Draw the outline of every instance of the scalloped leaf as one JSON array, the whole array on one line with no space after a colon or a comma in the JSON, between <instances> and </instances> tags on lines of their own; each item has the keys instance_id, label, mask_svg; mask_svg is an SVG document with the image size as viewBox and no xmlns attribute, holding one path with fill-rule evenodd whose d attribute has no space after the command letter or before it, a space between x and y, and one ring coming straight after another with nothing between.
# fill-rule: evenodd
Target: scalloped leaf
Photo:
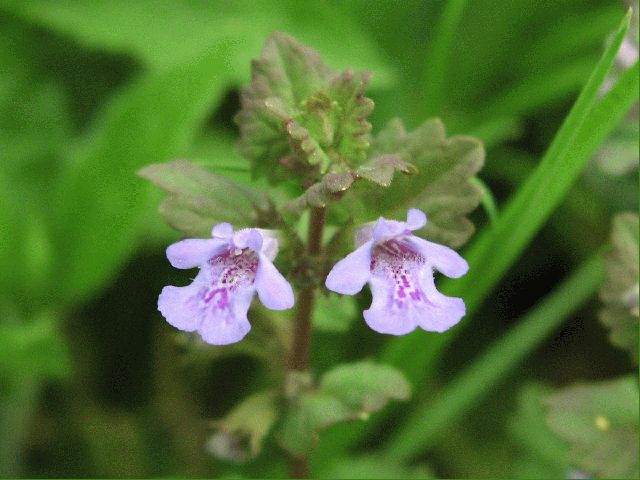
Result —
<instances>
[{"instance_id":1,"label":"scalloped leaf","mask_svg":"<svg viewBox=\"0 0 640 480\"><path fill-rule=\"evenodd\" d=\"M342 421L357 419L366 419L370 413L377 411L384 407L389 400L407 400L410 395L410 387L401 372L390 366L366 361L340 365L321 376L318 388L304 393L295 400L280 429L279 438L280 443L286 450L295 455L301 455L309 452L318 442L318 431L329 426Z\"/></svg>"},{"instance_id":2,"label":"scalloped leaf","mask_svg":"<svg viewBox=\"0 0 640 480\"><path fill-rule=\"evenodd\" d=\"M353 73L350 69L338 75L325 66L317 52L301 44L287 34L276 32L266 42L261 57L252 63L252 83L241 91L241 110L235 118L241 132L239 147L242 154L251 161L254 174L265 176L274 183L287 177L286 169L299 173L317 166L321 173L326 172L332 163L354 164L366 158L366 150L369 146L367 136L371 126L366 119L373 109L373 102L364 96L370 75L365 72Z\"/></svg>"},{"instance_id":3,"label":"scalloped leaf","mask_svg":"<svg viewBox=\"0 0 640 480\"><path fill-rule=\"evenodd\" d=\"M377 411L383 408L389 400L407 400L411 394L411 387L400 371L388 365L378 364L368 361L339 365L323 375L321 379L319 389L324 392L334 395L360 415L366 414Z\"/></svg>"},{"instance_id":4,"label":"scalloped leaf","mask_svg":"<svg viewBox=\"0 0 640 480\"><path fill-rule=\"evenodd\" d=\"M634 362L638 363L638 347L639 337L638 333L639 317L639 231L639 218L637 214L629 213L618 214L614 219L611 238L612 249L607 255L605 266L606 272L606 279L600 291L600 297L605 305L599 315L601 322L610 329L609 337L612 344L628 351Z\"/></svg>"},{"instance_id":5,"label":"scalloped leaf","mask_svg":"<svg viewBox=\"0 0 640 480\"><path fill-rule=\"evenodd\" d=\"M411 164L404 161L399 155L385 154L376 157L364 164L358 167L355 172L360 178L364 178L377 184L384 187L388 187L392 182L395 172L398 171L408 174L414 174L418 173L417 169Z\"/></svg>"},{"instance_id":6,"label":"scalloped leaf","mask_svg":"<svg viewBox=\"0 0 640 480\"><path fill-rule=\"evenodd\" d=\"M269 226L275 221L276 215L267 196L263 194L238 185L223 177L215 174L186 160L177 160L166 163L148 165L137 173L159 186L171 195L160 204L160 212L170 225L191 237L208 237L214 224L222 222L229 222L235 225Z\"/></svg>"},{"instance_id":7,"label":"scalloped leaf","mask_svg":"<svg viewBox=\"0 0 640 480\"><path fill-rule=\"evenodd\" d=\"M420 208L428 215L429 221L425 230L425 236L432 240L457 248L464 244L474 232L473 225L466 216L477 207L483 192L470 180L480 169L484 161L484 148L479 140L466 136L446 137L445 128L439 119L428 120L414 131L408 133L400 119L393 119L373 140L368 154L371 159L384 155L397 155L405 162L414 166L417 170L416 175L396 176L387 189L368 187L357 193L366 208L376 205L376 214L382 214L391 218L403 218L409 208Z\"/></svg>"},{"instance_id":8,"label":"scalloped leaf","mask_svg":"<svg viewBox=\"0 0 640 480\"><path fill-rule=\"evenodd\" d=\"M548 397L545 402L549 408L548 423L551 429L571 444L570 457L570 464L587 474L607 478L639 478L638 452L639 420L639 407L637 377L629 376L614 380L588 384L579 384L562 389Z\"/></svg>"},{"instance_id":9,"label":"scalloped leaf","mask_svg":"<svg viewBox=\"0 0 640 480\"><path fill-rule=\"evenodd\" d=\"M310 392L301 395L287 415L281 426L278 437L279 444L289 452L295 455L302 455L308 452L316 446L319 440L318 431L338 422L356 418L353 411L336 397L320 392Z\"/></svg>"},{"instance_id":10,"label":"scalloped leaf","mask_svg":"<svg viewBox=\"0 0 640 480\"><path fill-rule=\"evenodd\" d=\"M235 118L242 134L239 143L240 152L251 161L255 173L264 175L272 181L281 177L273 167L277 165L281 158L292 155L286 130L287 120L298 115L301 104L328 81L332 73L316 51L298 42L292 36L276 31L266 41L260 57L252 62L252 80L250 85L241 90L241 109ZM303 135L298 131L298 136Z\"/></svg>"}]
</instances>

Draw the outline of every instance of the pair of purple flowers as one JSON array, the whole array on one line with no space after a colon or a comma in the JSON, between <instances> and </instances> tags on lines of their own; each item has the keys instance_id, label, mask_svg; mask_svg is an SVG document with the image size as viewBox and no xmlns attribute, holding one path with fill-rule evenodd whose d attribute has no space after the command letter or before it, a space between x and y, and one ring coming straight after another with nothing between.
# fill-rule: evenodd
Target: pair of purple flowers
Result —
<instances>
[{"instance_id":1,"label":"pair of purple flowers","mask_svg":"<svg viewBox=\"0 0 640 480\"><path fill-rule=\"evenodd\" d=\"M429 331L442 332L456 324L466 314L463 299L444 296L436 288L434 282L434 268L449 277L458 278L468 271L468 263L450 248L417 237L411 233L427 224L426 215L420 210L410 209L405 223L380 217L375 223L361 228L356 235L357 249L338 262L328 274L325 284L328 289L341 294L355 295L369 282L373 298L371 307L363 312L365 320L372 329L384 334L403 335L419 327ZM272 264L278 250L278 241L271 231L253 228L234 231L230 224L222 223L213 228L211 239L188 239L173 244L167 248L167 257L174 267L184 269L199 267L200 271L192 283L185 287L166 286L158 299L158 308L169 323L178 329L189 332L197 331L205 342L215 345L224 345L240 341L250 329L247 313L255 292L266 307L275 310L290 309L294 304L293 288Z\"/></svg>"}]
</instances>

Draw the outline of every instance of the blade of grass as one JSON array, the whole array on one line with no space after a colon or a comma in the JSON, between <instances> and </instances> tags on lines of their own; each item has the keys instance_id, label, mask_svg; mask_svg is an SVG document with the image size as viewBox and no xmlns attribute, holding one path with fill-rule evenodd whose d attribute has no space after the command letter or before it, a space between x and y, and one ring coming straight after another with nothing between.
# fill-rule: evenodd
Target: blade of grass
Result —
<instances>
[{"instance_id":1,"label":"blade of grass","mask_svg":"<svg viewBox=\"0 0 640 480\"><path fill-rule=\"evenodd\" d=\"M578 99L544 157L536 169L506 205L494 225L481 233L465 254L471 268L467 275L453 282L443 282L443 288L448 294L464 297L468 313L473 313L519 256L527 245L559 204L599 146L617 125L638 97L638 65L624 73L616 85L593 107L603 82L610 69L619 46L626 33L630 17L627 15L618 30L614 40L606 50ZM434 336L422 332L390 341L382 356L383 361L402 367L412 381L416 382L432 364L442 347L463 330L468 321L446 334Z\"/></svg>"},{"instance_id":2,"label":"blade of grass","mask_svg":"<svg viewBox=\"0 0 640 480\"><path fill-rule=\"evenodd\" d=\"M598 148L618 124L638 97L638 64L622 76L615 88L611 91L590 111L588 120L576 129L576 135L566 140L565 147L557 147L555 140L541 163L504 209L494 228L483 232L467 252L468 259L473 263L476 273L451 286L459 293L466 293L465 301L471 311L475 310L512 264L555 209Z\"/></svg>"},{"instance_id":3,"label":"blade of grass","mask_svg":"<svg viewBox=\"0 0 640 480\"><path fill-rule=\"evenodd\" d=\"M405 461L430 447L444 429L465 413L507 375L546 338L596 292L603 280L602 254L598 253L590 258L528 314L521 319L504 335L472 362L470 366L441 391L434 400L419 405L408 417L403 425L386 445L385 454L397 460Z\"/></svg>"},{"instance_id":4,"label":"blade of grass","mask_svg":"<svg viewBox=\"0 0 640 480\"><path fill-rule=\"evenodd\" d=\"M515 261L561 201L599 146L617 125L638 97L638 65L624 73L615 86L593 107L601 87L612 66L616 54L629 26L630 11L620 24L612 41L601 57L575 104L536 170L516 193L493 226L481 234L464 255L472 267L466 276L453 282L442 282L442 289L446 294L464 297L469 315L473 313ZM390 341L380 356L382 362L401 368L409 380L415 385L430 372L445 346L468 325L468 320L450 331L438 336L421 331ZM386 414L373 416L367 425L359 424L334 429L323 436L321 451L316 452L315 461L320 463L331 455L338 455L376 427Z\"/></svg>"},{"instance_id":5,"label":"blade of grass","mask_svg":"<svg viewBox=\"0 0 640 480\"><path fill-rule=\"evenodd\" d=\"M445 5L437 26L432 46L426 57L423 79L424 89L427 93L427 97L422 103L422 119L440 115L445 91L447 70L452 43L466 4L467 0L448 0Z\"/></svg>"}]
</instances>

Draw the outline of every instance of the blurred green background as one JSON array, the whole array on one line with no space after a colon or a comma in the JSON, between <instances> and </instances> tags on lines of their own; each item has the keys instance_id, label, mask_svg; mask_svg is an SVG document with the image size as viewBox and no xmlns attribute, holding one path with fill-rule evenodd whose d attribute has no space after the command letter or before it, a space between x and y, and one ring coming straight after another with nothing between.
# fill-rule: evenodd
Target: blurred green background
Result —
<instances>
[{"instance_id":1,"label":"blurred green background","mask_svg":"<svg viewBox=\"0 0 640 480\"><path fill-rule=\"evenodd\" d=\"M187 157L241 182L249 182L247 164L233 149L238 132L231 119L239 107L238 88L249 81L250 59L258 56L264 39L274 30L286 31L319 51L333 69L367 69L374 73L369 95L377 104L371 119L375 130L397 115L412 129L431 116L442 117L450 134L472 134L485 142L487 163L480 175L500 207L536 167L625 12L625 3L616 0L512 1L294 1L50 1L0 2L0 369L0 475L36 477L285 475L278 447L269 438L259 458L242 466L216 460L205 451L208 423L265 382L264 366L250 356L185 355L182 340L155 309L161 286L186 284L192 272L173 271L164 257L165 246L179 238L156 213L162 194L134 173L145 164ZM433 392L473 362L473 358L556 286L576 266L607 241L613 214L638 208L637 109L631 112L583 173L562 204L475 315L475 328L452 341L425 382ZM523 389L532 382L560 386L579 380L605 379L630 372L634 367L625 354L608 344L606 331L597 321L598 301L595 295L514 370L460 415L419 458L438 476L522 476L523 447L514 425ZM346 333L317 332L313 340L314 363L320 371L337 362L376 355L389 339L367 329L356 311ZM372 453L403 418L402 407L358 447L360 453ZM491 223L487 210L479 209L472 217L479 230ZM317 475L333 471L321 464Z\"/></svg>"}]
</instances>

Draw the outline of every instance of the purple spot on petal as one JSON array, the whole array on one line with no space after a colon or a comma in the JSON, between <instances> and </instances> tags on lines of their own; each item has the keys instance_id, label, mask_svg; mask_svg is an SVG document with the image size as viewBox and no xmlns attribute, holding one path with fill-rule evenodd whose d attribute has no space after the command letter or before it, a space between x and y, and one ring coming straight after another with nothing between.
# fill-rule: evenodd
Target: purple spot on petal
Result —
<instances>
[{"instance_id":1,"label":"purple spot on petal","mask_svg":"<svg viewBox=\"0 0 640 480\"><path fill-rule=\"evenodd\" d=\"M208 266L206 287L200 290L194 301L202 301L213 314L217 310L226 321L231 321L233 316L231 309L231 296L241 288L254 284L259 258L255 252L247 248L238 252L234 250L228 250L219 255L209 259Z\"/></svg>"},{"instance_id":2,"label":"purple spot on petal","mask_svg":"<svg viewBox=\"0 0 640 480\"><path fill-rule=\"evenodd\" d=\"M430 268L423 257L415 250L413 246L402 237L395 237L376 244L373 248L371 262L371 274L383 279L390 284L387 302L390 316L406 315L407 311L412 303L428 302L419 280L420 272L423 268Z\"/></svg>"}]
</instances>

